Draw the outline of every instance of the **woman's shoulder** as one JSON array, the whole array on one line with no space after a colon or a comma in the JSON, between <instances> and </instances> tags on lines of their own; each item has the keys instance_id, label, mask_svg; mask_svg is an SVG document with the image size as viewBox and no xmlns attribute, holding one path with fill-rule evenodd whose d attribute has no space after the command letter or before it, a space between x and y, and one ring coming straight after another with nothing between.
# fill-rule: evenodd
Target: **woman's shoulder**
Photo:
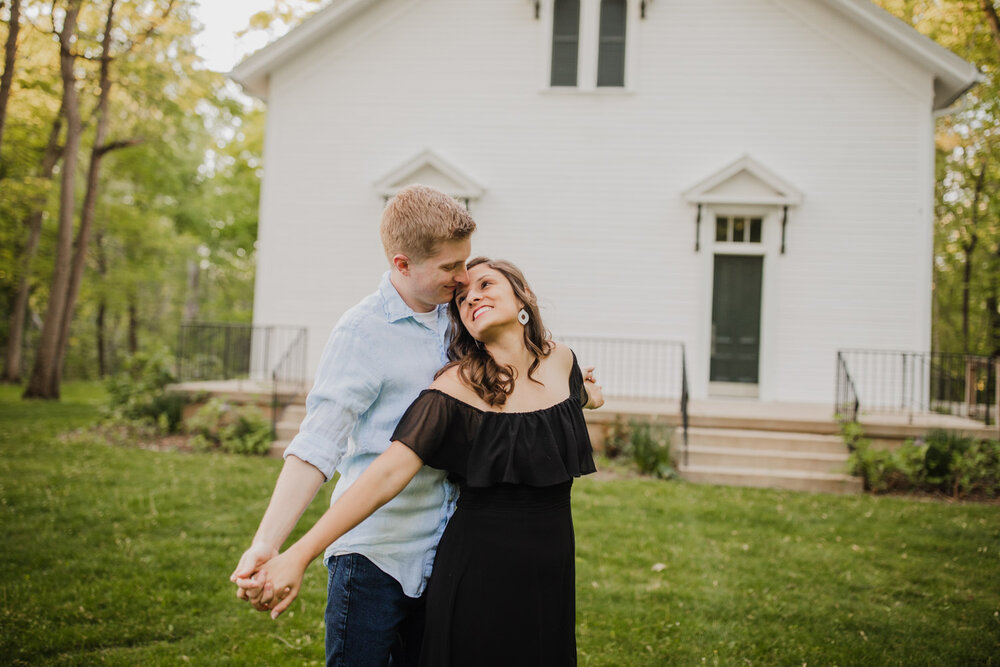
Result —
<instances>
[{"instance_id":1,"label":"woman's shoulder","mask_svg":"<svg viewBox=\"0 0 1000 667\"><path fill-rule=\"evenodd\" d=\"M464 382L460 373L459 366L455 364L445 369L430 385L430 389L447 395L471 406L485 409L489 408L473 389Z\"/></svg>"},{"instance_id":2,"label":"woman's shoulder","mask_svg":"<svg viewBox=\"0 0 1000 667\"><path fill-rule=\"evenodd\" d=\"M558 367L564 370L568 373L572 368L575 358L573 351L567 346L558 342L552 341L552 346L548 356Z\"/></svg>"}]
</instances>

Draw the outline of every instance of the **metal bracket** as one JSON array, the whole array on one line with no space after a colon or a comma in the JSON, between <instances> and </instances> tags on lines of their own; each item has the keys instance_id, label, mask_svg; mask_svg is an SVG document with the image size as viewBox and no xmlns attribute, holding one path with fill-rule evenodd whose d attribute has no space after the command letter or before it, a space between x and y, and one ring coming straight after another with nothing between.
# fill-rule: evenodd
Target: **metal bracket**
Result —
<instances>
[{"instance_id":1,"label":"metal bracket","mask_svg":"<svg viewBox=\"0 0 1000 667\"><path fill-rule=\"evenodd\" d=\"M698 203L697 207L696 226L695 250L696 254L700 249L700 228L702 209L702 204Z\"/></svg>"},{"instance_id":2,"label":"metal bracket","mask_svg":"<svg viewBox=\"0 0 1000 667\"><path fill-rule=\"evenodd\" d=\"M783 210L782 228L781 245L780 254L785 254L786 246L786 228L788 217L788 205L784 205Z\"/></svg>"}]
</instances>

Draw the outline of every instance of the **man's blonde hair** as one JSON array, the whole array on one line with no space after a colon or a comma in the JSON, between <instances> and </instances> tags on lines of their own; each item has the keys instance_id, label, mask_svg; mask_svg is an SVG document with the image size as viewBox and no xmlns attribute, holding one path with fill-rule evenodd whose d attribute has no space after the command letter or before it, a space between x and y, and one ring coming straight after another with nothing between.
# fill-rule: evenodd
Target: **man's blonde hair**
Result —
<instances>
[{"instance_id":1,"label":"man's blonde hair","mask_svg":"<svg viewBox=\"0 0 1000 667\"><path fill-rule=\"evenodd\" d=\"M405 254L411 261L419 262L433 255L441 243L467 239L477 227L468 211L452 197L432 187L417 184L407 186L398 192L387 204L383 212L380 227L380 234L386 255L390 262L397 253Z\"/></svg>"}]
</instances>

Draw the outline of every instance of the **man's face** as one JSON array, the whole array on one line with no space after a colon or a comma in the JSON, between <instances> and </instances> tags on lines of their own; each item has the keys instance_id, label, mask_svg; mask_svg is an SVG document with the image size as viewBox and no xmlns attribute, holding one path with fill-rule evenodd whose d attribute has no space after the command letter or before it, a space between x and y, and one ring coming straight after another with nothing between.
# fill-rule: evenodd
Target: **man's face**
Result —
<instances>
[{"instance_id":1,"label":"man's face","mask_svg":"<svg viewBox=\"0 0 1000 667\"><path fill-rule=\"evenodd\" d=\"M432 310L436 305L450 301L457 287L468 282L468 276L465 265L471 251L471 239L446 242L440 245L434 254L419 262L410 262L406 288L409 295L420 307L413 309L425 312Z\"/></svg>"}]
</instances>

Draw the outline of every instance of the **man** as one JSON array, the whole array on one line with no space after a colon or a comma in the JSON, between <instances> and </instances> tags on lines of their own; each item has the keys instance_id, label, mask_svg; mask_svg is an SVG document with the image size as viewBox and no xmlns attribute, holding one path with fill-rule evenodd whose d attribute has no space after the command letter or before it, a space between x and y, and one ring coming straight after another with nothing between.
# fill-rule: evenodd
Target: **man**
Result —
<instances>
[{"instance_id":1,"label":"man","mask_svg":"<svg viewBox=\"0 0 1000 667\"><path fill-rule=\"evenodd\" d=\"M390 267L376 292L345 313L331 333L307 401L307 414L298 433L286 450L284 464L270 502L251 545L230 578L238 585L238 595L262 611L270 608L280 596L268 586L260 588L251 576L263 563L275 556L321 485L339 471L341 476L330 501L334 502L390 443L390 436L407 406L430 384L436 371L446 362L447 303L458 286L467 283L465 264L471 249L470 237L476 226L468 212L452 198L432 188L415 184L403 189L386 205L379 230ZM394 664L417 664L422 628L422 593L433 564L434 551L453 508L456 494L442 472L424 467L401 494L326 550L329 579L326 615L326 656L328 665L358 667Z\"/></svg>"}]
</instances>

